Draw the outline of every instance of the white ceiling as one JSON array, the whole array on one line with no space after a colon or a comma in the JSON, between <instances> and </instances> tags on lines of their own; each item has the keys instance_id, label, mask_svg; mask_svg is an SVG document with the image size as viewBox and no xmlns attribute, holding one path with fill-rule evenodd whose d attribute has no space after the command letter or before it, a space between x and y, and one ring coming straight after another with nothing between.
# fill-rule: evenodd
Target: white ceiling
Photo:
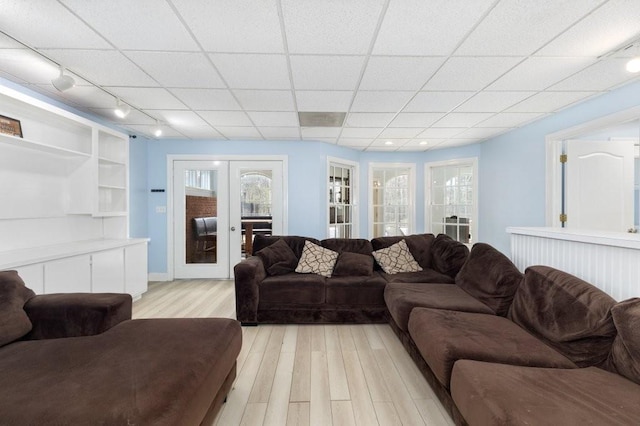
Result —
<instances>
[{"instance_id":1,"label":"white ceiling","mask_svg":"<svg viewBox=\"0 0 640 426\"><path fill-rule=\"evenodd\" d=\"M626 59L640 54L640 0L135 0L0 0L0 76L35 90L85 112L93 113L133 132L150 136L157 120L164 127L164 138L248 140L319 140L360 150L382 151L418 151L473 143L498 135L593 96L640 78L624 70ZM297 111L325 111L348 112L343 128L300 128ZM75 77L78 86L62 94L50 84L59 71L53 62L63 65ZM135 108L125 120L114 117L115 96ZM632 49L620 50L634 42Z\"/></svg>"}]
</instances>

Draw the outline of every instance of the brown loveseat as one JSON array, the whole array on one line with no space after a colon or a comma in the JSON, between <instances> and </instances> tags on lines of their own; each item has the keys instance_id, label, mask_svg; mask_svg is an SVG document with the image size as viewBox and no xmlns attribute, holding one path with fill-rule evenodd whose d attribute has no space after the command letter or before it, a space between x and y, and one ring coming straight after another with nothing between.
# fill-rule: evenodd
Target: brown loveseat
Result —
<instances>
[{"instance_id":1,"label":"brown loveseat","mask_svg":"<svg viewBox=\"0 0 640 426\"><path fill-rule=\"evenodd\" d=\"M256 235L253 245L253 255L236 265L234 269L237 319L244 325L263 323L383 323L388 321L388 313L384 298L385 286L391 282L451 283L468 256L468 247L444 235L420 234L401 237L382 237L371 240L334 238L322 240L297 236L268 236ZM373 259L372 252L392 246L402 240L405 242L422 271L387 274ZM294 272L300 260L307 241L339 254L329 277L316 274Z\"/></svg>"},{"instance_id":2,"label":"brown loveseat","mask_svg":"<svg viewBox=\"0 0 640 426\"><path fill-rule=\"evenodd\" d=\"M242 337L239 323L235 320L216 318L131 320L132 301L128 294L66 294L36 295L26 287L15 271L0 271L0 425L190 425L211 424L230 388L236 373L236 359L240 350Z\"/></svg>"}]
</instances>

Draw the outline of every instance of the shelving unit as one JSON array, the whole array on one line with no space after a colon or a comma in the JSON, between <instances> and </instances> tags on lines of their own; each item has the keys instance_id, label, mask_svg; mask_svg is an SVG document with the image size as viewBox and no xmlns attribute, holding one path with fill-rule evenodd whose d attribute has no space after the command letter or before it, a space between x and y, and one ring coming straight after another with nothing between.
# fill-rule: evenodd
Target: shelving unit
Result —
<instances>
[{"instance_id":1,"label":"shelving unit","mask_svg":"<svg viewBox=\"0 0 640 426\"><path fill-rule=\"evenodd\" d=\"M18 269L27 284L39 293L74 291L126 291L137 297L147 289L147 239L128 239L128 196L129 139L127 135L109 128L8 87L0 86L0 114L20 121L24 138L0 134L0 232L0 269Z\"/></svg>"}]
</instances>

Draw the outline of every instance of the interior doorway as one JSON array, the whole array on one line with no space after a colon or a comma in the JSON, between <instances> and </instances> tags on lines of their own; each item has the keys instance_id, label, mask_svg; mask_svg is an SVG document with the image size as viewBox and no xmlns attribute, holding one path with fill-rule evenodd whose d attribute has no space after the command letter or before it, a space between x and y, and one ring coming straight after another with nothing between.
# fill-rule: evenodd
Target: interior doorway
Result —
<instances>
[{"instance_id":1,"label":"interior doorway","mask_svg":"<svg viewBox=\"0 0 640 426\"><path fill-rule=\"evenodd\" d=\"M286 229L285 182L284 175L286 167L285 159L270 160L219 159L208 156L176 156L167 160L170 172L168 224L169 231L168 248L169 269L174 279L189 278L202 278L225 279L233 277L233 266L246 256L252 253L253 238L257 235L283 234Z\"/></svg>"}]
</instances>

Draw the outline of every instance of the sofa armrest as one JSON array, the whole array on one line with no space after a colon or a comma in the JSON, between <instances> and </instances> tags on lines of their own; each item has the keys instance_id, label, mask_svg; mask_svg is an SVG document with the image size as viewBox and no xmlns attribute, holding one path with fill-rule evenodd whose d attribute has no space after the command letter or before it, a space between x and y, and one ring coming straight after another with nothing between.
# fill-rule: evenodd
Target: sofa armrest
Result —
<instances>
[{"instance_id":1,"label":"sofa armrest","mask_svg":"<svg viewBox=\"0 0 640 426\"><path fill-rule=\"evenodd\" d=\"M266 277L266 271L262 260L256 256L251 256L237 264L234 268L235 285L236 307L237 320L244 325L257 324L257 314L259 299L259 285Z\"/></svg>"},{"instance_id":2,"label":"sofa armrest","mask_svg":"<svg viewBox=\"0 0 640 426\"><path fill-rule=\"evenodd\" d=\"M121 322L131 319L132 315L132 297L128 294L104 293L69 293L65 294L56 294L36 295L25 304L24 308L32 323L32 330L25 336L26 340L46 339L67 337L88 336L102 333Z\"/></svg>"}]
</instances>

